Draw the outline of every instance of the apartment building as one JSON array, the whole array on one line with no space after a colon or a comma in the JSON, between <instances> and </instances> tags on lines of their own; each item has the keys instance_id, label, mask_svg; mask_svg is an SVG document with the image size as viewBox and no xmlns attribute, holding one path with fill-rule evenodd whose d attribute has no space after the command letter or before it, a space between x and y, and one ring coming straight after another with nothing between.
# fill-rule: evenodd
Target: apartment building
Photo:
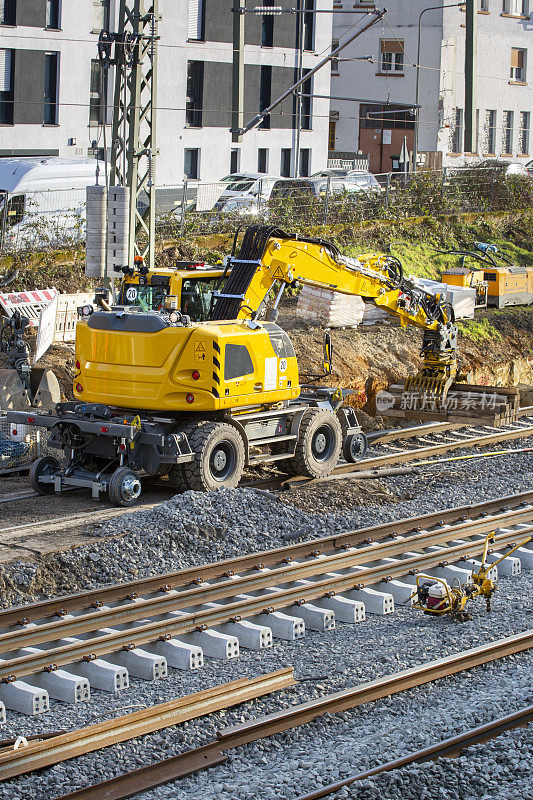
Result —
<instances>
[{"instance_id":1,"label":"apartment building","mask_svg":"<svg viewBox=\"0 0 533 800\"><path fill-rule=\"evenodd\" d=\"M389 0L386 19L370 29L345 51L332 68L331 95L336 98L357 97L356 102L331 99L329 150L360 151L370 154L370 169L376 173L389 171L406 138L409 152L415 150L417 79L418 73L418 163L435 167L468 163L475 158L503 157L526 161L531 158L531 137L533 62L533 22L529 0L478 0L478 31L476 96L477 142L474 155L464 153L464 93L465 15L464 6L435 9L425 0ZM334 16L333 42L341 38L360 15L338 14ZM334 0L334 9L364 8L365 3L357 0Z\"/></svg>"},{"instance_id":2,"label":"apartment building","mask_svg":"<svg viewBox=\"0 0 533 800\"><path fill-rule=\"evenodd\" d=\"M260 172L285 175L306 174L326 166L329 117L329 99L304 97L299 117L294 97L287 100L257 129L245 135L241 143L231 142L232 52L233 13L231 0L160 0L158 84L157 185L180 184L184 177L210 183L233 171ZM103 156L105 123L108 151L111 137L113 69L103 75L97 57L97 41L102 28L115 29L119 0L0 0L0 157L45 155L74 156ZM297 14L245 15L245 93L244 116L246 123L296 81L299 53L304 73L317 64L317 54L328 49L331 41L331 14L314 15L313 9L331 9L330 0L298 0L304 11L300 38ZM304 85L303 95L329 94L329 71L326 67ZM297 119L301 120L298 148ZM294 5L282 0L282 7Z\"/></svg>"}]
</instances>

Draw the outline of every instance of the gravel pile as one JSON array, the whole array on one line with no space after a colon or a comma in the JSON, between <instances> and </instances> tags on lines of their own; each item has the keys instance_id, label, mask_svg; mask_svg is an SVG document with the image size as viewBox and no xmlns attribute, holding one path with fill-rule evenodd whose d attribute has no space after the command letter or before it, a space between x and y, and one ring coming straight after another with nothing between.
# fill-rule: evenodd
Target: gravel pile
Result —
<instances>
[{"instance_id":1,"label":"gravel pile","mask_svg":"<svg viewBox=\"0 0 533 800\"><path fill-rule=\"evenodd\" d=\"M122 581L284 545L294 540L314 538L461 505L528 490L533 486L533 453L518 453L514 456L460 462L424 468L419 475L401 475L380 480L383 489L369 492L366 499L377 501L361 507L360 496L369 490L357 480L337 481L302 491L275 493L243 488L214 492L209 494L190 492L175 496L150 511L136 511L114 520L94 526L95 543L44 557L34 562L14 561L0 568L0 605L8 606L105 584ZM518 439L513 447L528 446Z\"/></svg>"},{"instance_id":2,"label":"gravel pile","mask_svg":"<svg viewBox=\"0 0 533 800\"><path fill-rule=\"evenodd\" d=\"M169 678L152 684L132 678L130 689L118 697L94 690L91 702L74 706L51 701L51 713L33 719L10 712L1 737L80 727L142 705L153 704L240 677L250 677L292 664L300 685L276 695L70 761L32 775L0 784L0 800L51 798L175 754L213 738L219 728L492 640L531 628L533 574L525 574L512 579L502 579L489 616L479 602L473 621L458 625L398 608L393 616L371 617L358 626L339 625L327 635L309 631L304 639L292 643L275 641L272 649L260 653L242 650L239 659L227 662L208 659L204 670L188 673L171 670ZM327 499L308 510L295 507L291 500L298 493L277 496L250 489L228 490L210 494L189 493L172 498L151 511L138 511L99 527L93 543L37 562L11 564L0 572L0 584L5 604L173 569L283 544L296 538L311 538L530 489L533 484L533 457L524 453L505 458L499 457L425 469L423 476L399 476L382 481L390 494L402 499L401 506L387 502L361 508L346 498L346 508L328 513ZM531 657L523 655L356 710L321 720L303 728L235 751L225 765L141 796L141 800L223 800L292 799L302 792L371 766L506 713L531 701ZM432 765L408 768L420 776L403 775L389 797L421 797L438 786L437 799L464 800L492 795L477 794L470 785L459 795L452 776L449 795L441 778L424 790L423 781ZM387 782L394 776L383 776L352 795L369 799L389 798ZM523 788L514 796L529 797ZM410 795L410 780L417 791Z\"/></svg>"},{"instance_id":3,"label":"gravel pile","mask_svg":"<svg viewBox=\"0 0 533 800\"><path fill-rule=\"evenodd\" d=\"M483 800L515 800L519 796L526 798L533 796L533 783L531 767L531 760L533 753L533 730L530 726L527 730L508 731L495 740L471 748L461 757L429 763L417 764L363 781L343 789L331 796L331 800L345 800L349 798L360 800L433 800L440 798L468 800L476 798ZM436 795L434 787L440 787Z\"/></svg>"}]
</instances>

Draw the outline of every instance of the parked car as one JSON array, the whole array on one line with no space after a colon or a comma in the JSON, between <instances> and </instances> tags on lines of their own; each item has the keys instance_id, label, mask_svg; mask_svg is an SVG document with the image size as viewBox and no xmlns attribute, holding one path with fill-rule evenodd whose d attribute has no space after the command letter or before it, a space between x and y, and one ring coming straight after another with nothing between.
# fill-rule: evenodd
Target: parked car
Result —
<instances>
[{"instance_id":1,"label":"parked car","mask_svg":"<svg viewBox=\"0 0 533 800\"><path fill-rule=\"evenodd\" d=\"M376 178L371 173L363 172L357 172L341 177L328 176L330 180L322 178L313 178L316 194L320 197L324 197L328 191L328 182L330 194L334 196L343 195L358 195L363 194L367 196L375 196L380 194L383 190Z\"/></svg>"},{"instance_id":2,"label":"parked car","mask_svg":"<svg viewBox=\"0 0 533 800\"><path fill-rule=\"evenodd\" d=\"M256 200L257 203L266 202L269 198L272 187L277 180L276 176L258 173L235 173L227 176L221 179L220 183L225 185L222 191L212 210L217 211L223 210L228 200L232 198L245 197Z\"/></svg>"},{"instance_id":3,"label":"parked car","mask_svg":"<svg viewBox=\"0 0 533 800\"><path fill-rule=\"evenodd\" d=\"M528 177L530 176L529 165L533 165L533 161L528 164L524 164L503 159L486 159L474 165L474 168L482 168L498 170L500 172L506 177L517 175L517 176Z\"/></svg>"},{"instance_id":4,"label":"parked car","mask_svg":"<svg viewBox=\"0 0 533 800\"><path fill-rule=\"evenodd\" d=\"M533 176L533 159L525 164L525 166L527 170L529 175Z\"/></svg>"},{"instance_id":5,"label":"parked car","mask_svg":"<svg viewBox=\"0 0 533 800\"><path fill-rule=\"evenodd\" d=\"M364 192L369 194L382 192L382 188L375 176L371 172L360 170L327 169L310 176L314 180L330 178L331 191L335 194L351 192ZM326 189L321 187L322 192Z\"/></svg>"}]
</instances>

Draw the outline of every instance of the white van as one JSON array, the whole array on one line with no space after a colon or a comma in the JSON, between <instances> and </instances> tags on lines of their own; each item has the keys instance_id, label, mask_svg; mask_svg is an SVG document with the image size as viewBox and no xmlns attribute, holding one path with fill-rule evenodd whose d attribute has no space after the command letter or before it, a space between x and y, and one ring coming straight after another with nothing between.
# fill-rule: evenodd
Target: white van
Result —
<instances>
[{"instance_id":1,"label":"white van","mask_svg":"<svg viewBox=\"0 0 533 800\"><path fill-rule=\"evenodd\" d=\"M95 184L98 162L94 159L72 159L56 157L33 158L0 158L0 249L8 251L29 249L33 247L66 246L77 244L83 238L85 225L86 186ZM103 166L100 162L100 183L103 183Z\"/></svg>"}]
</instances>

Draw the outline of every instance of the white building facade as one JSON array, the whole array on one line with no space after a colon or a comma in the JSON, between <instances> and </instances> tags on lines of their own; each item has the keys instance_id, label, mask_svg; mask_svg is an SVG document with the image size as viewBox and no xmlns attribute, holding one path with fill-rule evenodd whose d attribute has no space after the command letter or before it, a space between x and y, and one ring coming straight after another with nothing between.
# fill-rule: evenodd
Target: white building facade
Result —
<instances>
[{"instance_id":1,"label":"white building facade","mask_svg":"<svg viewBox=\"0 0 533 800\"><path fill-rule=\"evenodd\" d=\"M296 102L292 97L274 111L264 126L245 135L240 143L231 142L232 44L233 15L230 0L160 0L157 141L159 152L156 175L157 185L176 185L186 178L210 183L231 172L258 172L279 175L309 174L326 166L330 100L326 98L303 99L298 162L296 166L297 124ZM0 0L0 157L54 155L67 157L103 155L104 144L103 116L106 116L106 146L110 147L113 88L112 68L104 81L97 58L97 41L102 28L115 29L118 0ZM245 14L245 86L244 123L279 96L296 81L299 46L297 14L266 16ZM331 40L331 14L304 14L302 45L302 65L304 72L317 65L317 54L329 48ZM328 96L330 73L326 67L313 77L303 92ZM300 0L303 9L331 9L331 0ZM290 8L289 0L282 0L281 6Z\"/></svg>"},{"instance_id":2,"label":"white building facade","mask_svg":"<svg viewBox=\"0 0 533 800\"><path fill-rule=\"evenodd\" d=\"M345 58L332 66L331 98L361 98L355 102L331 99L330 150L361 151L370 155L370 169L376 173L390 171L394 157L399 155L405 138L410 154L415 150L417 81L418 73L418 163L434 167L459 165L483 158L505 157L517 161L530 160L533 101L533 19L529 15L529 0L478 0L478 17L476 92L477 145L473 154L464 153L464 109L465 11L460 7L424 10L433 5L425 0L390 0L385 20L372 27L342 54ZM357 20L354 14L336 14L334 18L334 43ZM334 9L355 8L353 0L335 0ZM418 61L420 23L420 57ZM355 3L360 9L366 3ZM358 60L367 55L372 59Z\"/></svg>"}]
</instances>

